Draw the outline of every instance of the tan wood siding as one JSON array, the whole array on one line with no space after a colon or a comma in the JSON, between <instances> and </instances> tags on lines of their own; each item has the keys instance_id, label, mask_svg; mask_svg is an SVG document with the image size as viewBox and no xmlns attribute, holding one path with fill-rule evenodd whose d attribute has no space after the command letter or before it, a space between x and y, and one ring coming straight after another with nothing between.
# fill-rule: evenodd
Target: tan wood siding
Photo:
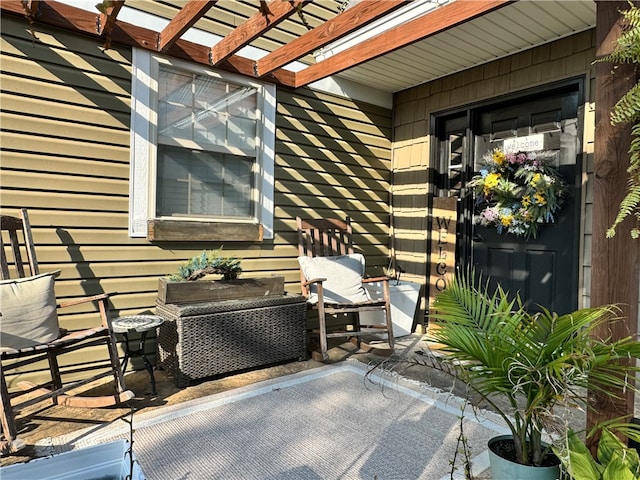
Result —
<instances>
[{"instance_id":1,"label":"tan wood siding","mask_svg":"<svg viewBox=\"0 0 640 480\"><path fill-rule=\"evenodd\" d=\"M594 71L591 64L594 59L595 37L594 31L590 30L526 51L397 93L394 98L394 122L392 212L393 255L409 272L407 279L425 283L428 270L426 261L428 197L433 194L428 178L428 171L432 166L430 138L430 114L565 79L580 76L587 80L586 99L591 94ZM591 196L588 177L592 172L592 165L594 112L592 102L588 99L583 109L584 134L581 143L583 150L583 165L586 187L583 192L583 230L581 234L581 272L579 305L589 305L590 226Z\"/></svg>"},{"instance_id":2,"label":"tan wood siding","mask_svg":"<svg viewBox=\"0 0 640 480\"><path fill-rule=\"evenodd\" d=\"M353 220L356 245L367 254L370 274L378 274L387 263L389 238L389 200L391 156L391 111L312 90L278 90L275 195L275 240L258 243L229 242L155 243L128 235L129 181L129 144L131 51L118 49L102 50L99 41L36 25L32 38L26 19L4 15L1 20L2 39L0 57L3 66L1 128L2 158L0 172L2 213L16 214L19 208L28 207L42 271L63 270L55 285L58 297L67 298L104 292L118 292L111 299L113 314L135 314L153 310L159 277L176 271L179 264L202 250L223 247L225 254L242 258L243 276L285 275L286 291L299 293L295 216L350 216ZM96 318L83 309L73 309L59 318L65 328L83 327ZM79 363L84 360L70 356L68 363Z\"/></svg>"}]
</instances>

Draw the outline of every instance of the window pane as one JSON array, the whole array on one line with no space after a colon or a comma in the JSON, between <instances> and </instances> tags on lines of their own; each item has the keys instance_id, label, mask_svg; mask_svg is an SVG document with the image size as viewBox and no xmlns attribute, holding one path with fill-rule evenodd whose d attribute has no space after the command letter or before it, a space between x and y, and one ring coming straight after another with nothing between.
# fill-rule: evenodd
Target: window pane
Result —
<instances>
[{"instance_id":1,"label":"window pane","mask_svg":"<svg viewBox=\"0 0 640 480\"><path fill-rule=\"evenodd\" d=\"M196 111L196 117L197 119L194 126L194 135L193 140L202 145L212 144L215 145L226 145L226 117L224 114L216 115L210 112L207 116L200 115Z\"/></svg>"},{"instance_id":2,"label":"window pane","mask_svg":"<svg viewBox=\"0 0 640 480\"><path fill-rule=\"evenodd\" d=\"M223 189L225 190L223 196L225 215L236 216L244 216L244 212L251 209L250 201L252 184L248 180L251 178L250 165L247 161L228 161L226 164ZM227 156L233 159L235 157Z\"/></svg>"},{"instance_id":3,"label":"window pane","mask_svg":"<svg viewBox=\"0 0 640 480\"><path fill-rule=\"evenodd\" d=\"M193 96L192 92L193 80L193 75L180 72L161 69L159 81L159 102L158 107L159 129L160 134L162 135L180 139L190 139L192 135L191 131L192 119L192 112Z\"/></svg>"},{"instance_id":4,"label":"window pane","mask_svg":"<svg viewBox=\"0 0 640 480\"><path fill-rule=\"evenodd\" d=\"M228 123L228 128L227 132L229 144L242 148L253 149L255 148L255 121L237 117L230 117Z\"/></svg>"},{"instance_id":5,"label":"window pane","mask_svg":"<svg viewBox=\"0 0 640 480\"><path fill-rule=\"evenodd\" d=\"M159 144L165 139L194 141L205 150L212 146L236 147L245 150L256 150L256 135L258 90L254 87L234 84L212 76L178 71L161 65L159 79Z\"/></svg>"},{"instance_id":6,"label":"window pane","mask_svg":"<svg viewBox=\"0 0 640 480\"><path fill-rule=\"evenodd\" d=\"M255 159L250 157L242 157L211 152L196 151L158 145L157 207L159 216L217 216L251 218L254 214L252 191L254 187L252 168Z\"/></svg>"}]
</instances>

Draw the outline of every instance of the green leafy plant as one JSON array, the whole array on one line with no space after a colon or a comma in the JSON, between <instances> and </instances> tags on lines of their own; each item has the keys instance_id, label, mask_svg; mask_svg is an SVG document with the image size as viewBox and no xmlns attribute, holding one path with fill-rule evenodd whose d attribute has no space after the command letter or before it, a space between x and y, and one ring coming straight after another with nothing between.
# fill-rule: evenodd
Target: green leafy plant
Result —
<instances>
[{"instance_id":1,"label":"green leafy plant","mask_svg":"<svg viewBox=\"0 0 640 480\"><path fill-rule=\"evenodd\" d=\"M640 238L640 80L616 103L612 111L610 119L612 125L627 124L632 124L632 138L629 151L628 184L627 194L621 203L616 218L606 234L607 238L615 236L617 226L628 217L635 217L636 225L630 232L632 238L636 239ZM598 60L600 62L611 62L621 64L632 64L637 66L640 62L640 9L629 1L630 9L621 12L626 24L626 28L617 40L614 50L608 55Z\"/></svg>"},{"instance_id":2,"label":"green leafy plant","mask_svg":"<svg viewBox=\"0 0 640 480\"><path fill-rule=\"evenodd\" d=\"M195 281L209 274L221 274L225 280L231 280L237 278L242 271L240 259L233 257L225 257L221 255L222 247L212 251L204 251L199 255L193 257L178 268L178 273L169 276L169 280L174 281Z\"/></svg>"},{"instance_id":3,"label":"green leafy plant","mask_svg":"<svg viewBox=\"0 0 640 480\"><path fill-rule=\"evenodd\" d=\"M563 445L554 447L554 451L562 463L569 476L575 480L640 480L640 459L636 450L627 446L608 428L602 426L597 452L595 459L585 444L573 430L568 431ZM636 425L625 424L619 427L624 433L637 437L640 433Z\"/></svg>"},{"instance_id":4,"label":"green leafy plant","mask_svg":"<svg viewBox=\"0 0 640 480\"><path fill-rule=\"evenodd\" d=\"M526 465L541 465L547 452L542 437L546 426L551 426L557 418L553 408L562 405L585 406L584 387L610 394L622 388L635 388L629 381L640 369L619 360L640 357L640 343L630 337L616 341L598 340L590 334L601 325L616 320L618 309L612 306L583 309L562 316L544 309L532 315L523 306L518 295L513 299L499 287L493 292L489 292L488 283L470 271L455 276L435 298L431 319L438 320L429 330L428 339L442 345L442 351L446 354L442 360L471 391L479 395L502 417L512 434L517 462Z\"/></svg>"}]
</instances>

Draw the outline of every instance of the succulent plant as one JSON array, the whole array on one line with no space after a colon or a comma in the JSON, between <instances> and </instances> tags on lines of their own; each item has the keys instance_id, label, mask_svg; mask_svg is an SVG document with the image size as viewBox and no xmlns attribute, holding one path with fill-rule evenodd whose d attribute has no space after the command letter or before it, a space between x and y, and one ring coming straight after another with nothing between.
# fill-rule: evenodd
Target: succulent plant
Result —
<instances>
[{"instance_id":1,"label":"succulent plant","mask_svg":"<svg viewBox=\"0 0 640 480\"><path fill-rule=\"evenodd\" d=\"M199 255L193 257L183 264L179 266L178 273L168 277L172 281L194 281L199 279L208 274L221 274L225 280L229 280L237 278L240 274L242 270L240 264L241 260L234 257L225 257L221 255L222 247L218 249L210 251L204 251Z\"/></svg>"}]
</instances>

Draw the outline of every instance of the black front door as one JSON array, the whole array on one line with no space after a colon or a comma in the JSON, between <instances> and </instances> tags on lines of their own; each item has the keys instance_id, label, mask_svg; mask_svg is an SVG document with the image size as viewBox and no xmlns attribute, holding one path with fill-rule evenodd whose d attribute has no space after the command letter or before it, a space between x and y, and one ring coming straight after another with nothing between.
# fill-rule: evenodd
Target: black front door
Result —
<instances>
[{"instance_id":1,"label":"black front door","mask_svg":"<svg viewBox=\"0 0 640 480\"><path fill-rule=\"evenodd\" d=\"M449 194L460 195L459 266L473 265L476 272L489 279L493 288L498 284L512 294L519 293L527 308L534 312L539 305L562 314L577 309L578 286L581 190L581 171L578 152L579 126L578 121L579 87L577 83L555 91L522 99L479 107L457 115L458 121L452 121L452 116L442 123L440 166L451 168L450 161L442 158L455 158L442 140L464 137L469 147L457 156L463 164L462 184L466 183L479 170L482 156L496 148L502 149L506 139L543 138L545 152L553 158L562 177L568 186L561 209L555 216L554 223L545 225L538 233L537 237L526 238L507 233L499 233L495 227L484 227L476 223L478 211L474 209L474 196L470 188L449 189ZM467 119L467 128L462 128L461 119Z\"/></svg>"}]
</instances>

